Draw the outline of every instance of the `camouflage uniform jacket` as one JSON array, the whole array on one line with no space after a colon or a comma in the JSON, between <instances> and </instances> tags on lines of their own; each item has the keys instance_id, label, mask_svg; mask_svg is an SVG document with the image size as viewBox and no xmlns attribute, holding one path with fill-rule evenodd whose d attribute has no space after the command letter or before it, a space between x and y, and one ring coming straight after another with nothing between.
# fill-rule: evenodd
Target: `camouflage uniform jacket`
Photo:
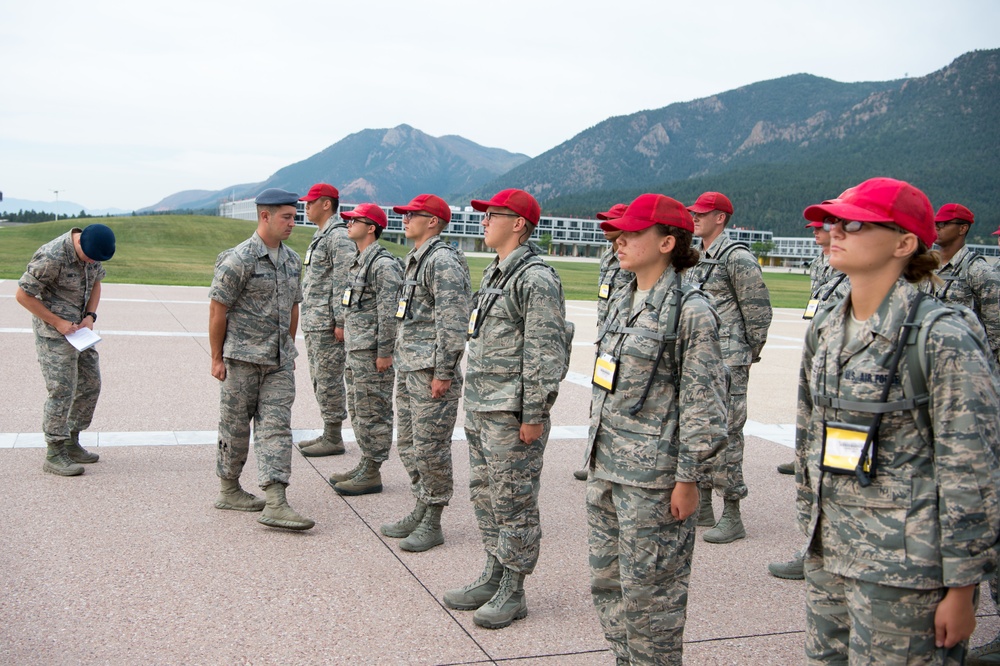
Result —
<instances>
[{"instance_id":1,"label":"camouflage uniform jacket","mask_svg":"<svg viewBox=\"0 0 1000 666\"><path fill-rule=\"evenodd\" d=\"M539 424L546 420L558 394L560 382L565 372L570 350L566 343L565 301L561 283L556 273L538 257L535 246L528 244L518 247L501 262L498 256L484 271L480 289L474 304L478 311L479 333L469 340L469 352L464 399L466 409L473 412L502 411L519 412L521 424ZM490 294L488 290L502 290L502 294Z\"/></svg>"},{"instance_id":2,"label":"camouflage uniform jacket","mask_svg":"<svg viewBox=\"0 0 1000 666\"><path fill-rule=\"evenodd\" d=\"M820 306L832 306L845 297L850 291L850 280L845 274L834 268L829 263L829 259L824 253L812 261L810 268L810 286L811 298L820 300Z\"/></svg>"},{"instance_id":3,"label":"camouflage uniform jacket","mask_svg":"<svg viewBox=\"0 0 1000 666\"><path fill-rule=\"evenodd\" d=\"M958 303L973 310L985 329L990 347L996 360L1000 361L1000 278L995 269L980 255L967 246L963 246L950 261L937 271L937 275L945 281L944 285L936 289L936 297L948 303ZM929 293L935 292L935 288L928 280L921 284L921 289Z\"/></svg>"},{"instance_id":4,"label":"camouflage uniform jacket","mask_svg":"<svg viewBox=\"0 0 1000 666\"><path fill-rule=\"evenodd\" d=\"M724 233L715 239L707 250L703 250L701 259L697 265L686 272L685 281L694 285L708 294L721 320L720 333L721 344L726 364L730 366L744 366L759 361L773 315L768 290L763 281L761 268L750 251L740 245L726 253L727 248L736 244ZM725 253L724 265L714 265L714 258Z\"/></svg>"},{"instance_id":5,"label":"camouflage uniform jacket","mask_svg":"<svg viewBox=\"0 0 1000 666\"><path fill-rule=\"evenodd\" d=\"M277 265L272 264L266 246L256 231L248 240L218 256L208 297L227 307L227 330L223 348L223 357L263 365L283 365L296 357L298 352L290 335L291 315L294 304L301 302L302 294L300 285L301 263L298 254L283 243L279 246Z\"/></svg>"},{"instance_id":6,"label":"camouflage uniform jacket","mask_svg":"<svg viewBox=\"0 0 1000 666\"><path fill-rule=\"evenodd\" d=\"M609 285L608 298L599 297L597 303L597 323L599 328L607 315L609 307L617 290L630 283L634 276L630 271L621 269L617 255L613 245L605 249L600 261L599 288L603 285Z\"/></svg>"},{"instance_id":7,"label":"camouflage uniform jacket","mask_svg":"<svg viewBox=\"0 0 1000 666\"><path fill-rule=\"evenodd\" d=\"M618 360L614 393L593 386L588 461L593 453L598 427L612 432L613 450L596 450L595 477L636 487L670 489L678 481L698 482L709 478L716 455L723 451L727 440L727 382L719 335L719 318L705 294L685 284L683 299L674 291L675 271L669 267L649 292L639 311L632 306L635 280L617 293L597 339L597 354L609 354ZM660 337L670 334L668 313L680 306L674 360L668 351L659 356ZM641 410L635 416L630 413L655 370L652 385Z\"/></svg>"},{"instance_id":8,"label":"camouflage uniform jacket","mask_svg":"<svg viewBox=\"0 0 1000 666\"><path fill-rule=\"evenodd\" d=\"M443 381L453 380L460 372L459 363L464 352L471 297L471 279L464 255L438 236L434 236L417 248L410 251L405 258L404 281L400 288L400 298L408 298L407 315L399 321L394 363L398 371L407 372L433 368L434 378Z\"/></svg>"},{"instance_id":9,"label":"camouflage uniform jacket","mask_svg":"<svg viewBox=\"0 0 1000 666\"><path fill-rule=\"evenodd\" d=\"M876 472L869 487L862 487L855 476L820 470L824 436L824 421L869 426L874 414L852 410L850 404L826 406L826 399L879 403L898 332L918 291L900 279L855 339L845 340L845 319L850 315L844 303L818 324L815 349L805 346L800 374L796 438L797 505L800 525L810 544L820 536L826 570L839 575L895 587L918 589L965 586L977 583L994 568L1000 523L998 451L1000 401L983 353L958 314L946 314L933 324L926 342L928 406L933 432L917 425L916 411L887 411L882 418L875 458ZM886 401L901 401L909 378L905 354Z\"/></svg>"},{"instance_id":10,"label":"camouflage uniform jacket","mask_svg":"<svg viewBox=\"0 0 1000 666\"><path fill-rule=\"evenodd\" d=\"M18 284L24 292L38 299L54 314L69 322L76 323L81 321L95 285L105 277L106 272L100 262L87 263L80 260L76 252L71 234L82 232L78 227L43 245L35 252ZM50 338L59 338L63 337L54 327L36 317L32 317L34 333L39 337Z\"/></svg>"},{"instance_id":11,"label":"camouflage uniform jacket","mask_svg":"<svg viewBox=\"0 0 1000 666\"><path fill-rule=\"evenodd\" d=\"M375 241L356 257L349 272L350 278L349 285L351 292L349 305L345 306L346 315L345 332L345 348L347 352L367 350L374 350L379 358L393 357L397 331L396 307L399 285L402 279L402 270L399 263L391 253Z\"/></svg>"},{"instance_id":12,"label":"camouflage uniform jacket","mask_svg":"<svg viewBox=\"0 0 1000 666\"><path fill-rule=\"evenodd\" d=\"M301 331L321 331L344 327L344 313L341 299L349 279L349 270L357 252L356 244L348 237L345 222L335 217L330 219L324 228L315 232L303 260L302 277Z\"/></svg>"}]
</instances>

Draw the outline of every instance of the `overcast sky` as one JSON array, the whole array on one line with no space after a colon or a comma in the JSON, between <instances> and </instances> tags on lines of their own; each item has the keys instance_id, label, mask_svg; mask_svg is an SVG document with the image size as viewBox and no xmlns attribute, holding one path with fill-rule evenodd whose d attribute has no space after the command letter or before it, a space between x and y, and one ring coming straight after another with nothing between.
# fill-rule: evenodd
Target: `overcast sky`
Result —
<instances>
[{"instance_id":1,"label":"overcast sky","mask_svg":"<svg viewBox=\"0 0 1000 666\"><path fill-rule=\"evenodd\" d=\"M6 1L0 8L0 189L6 198L52 201L56 196L92 208L140 209L183 189L215 190L232 184L262 181L278 169L308 157L355 132L405 123L432 135L457 134L481 144L536 156L607 118L703 97L759 81L804 72L845 82L884 80L927 75L969 50L1000 47L1000 2L989 0L841 0L834 3L797 0L699 2L506 0L502 3L437 0L410 1L250 0L87 0Z\"/></svg>"}]
</instances>

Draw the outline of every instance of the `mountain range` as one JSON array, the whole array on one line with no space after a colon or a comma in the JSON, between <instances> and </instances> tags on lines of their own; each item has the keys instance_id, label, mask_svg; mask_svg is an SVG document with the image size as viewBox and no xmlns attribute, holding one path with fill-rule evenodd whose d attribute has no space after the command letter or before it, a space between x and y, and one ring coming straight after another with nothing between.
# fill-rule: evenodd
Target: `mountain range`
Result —
<instances>
[{"instance_id":1,"label":"mountain range","mask_svg":"<svg viewBox=\"0 0 1000 666\"><path fill-rule=\"evenodd\" d=\"M351 135L307 159L284 168L260 183L236 185L217 191L182 191L146 210L214 208L223 197L248 198L268 186L303 192L315 181L336 183L345 201L373 200L382 203L402 202L421 192L437 192L454 202L489 195L505 187L525 188L539 199L546 213L586 216L647 191L663 192L688 203L704 190L726 191L736 206L734 225L770 229L781 235L803 235L801 210L869 177L880 174L907 180L922 188L937 206L946 201L964 202L985 222L974 230L989 234L998 222L1000 152L1000 49L970 52L928 76L883 82L842 83L804 73L756 83L701 99L607 119L533 159L496 148L485 148L458 136L432 137L406 125L388 129L369 129Z\"/></svg>"}]
</instances>

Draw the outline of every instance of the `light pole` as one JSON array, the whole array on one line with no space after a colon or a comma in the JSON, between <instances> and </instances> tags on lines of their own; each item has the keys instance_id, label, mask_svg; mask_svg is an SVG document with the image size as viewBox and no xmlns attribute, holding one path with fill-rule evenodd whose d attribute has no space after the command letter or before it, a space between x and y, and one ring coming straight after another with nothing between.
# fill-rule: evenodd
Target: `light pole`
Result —
<instances>
[{"instance_id":1,"label":"light pole","mask_svg":"<svg viewBox=\"0 0 1000 666\"><path fill-rule=\"evenodd\" d=\"M65 191L63 190L50 190L55 193L56 197L55 208L55 221L58 221L58 211L59 195L60 191Z\"/></svg>"}]
</instances>

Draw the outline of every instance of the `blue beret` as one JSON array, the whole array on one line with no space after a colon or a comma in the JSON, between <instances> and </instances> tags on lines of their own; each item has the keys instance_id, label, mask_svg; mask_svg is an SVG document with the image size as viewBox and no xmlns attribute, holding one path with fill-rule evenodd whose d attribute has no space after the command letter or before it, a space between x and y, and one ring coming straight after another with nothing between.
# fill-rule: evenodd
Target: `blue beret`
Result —
<instances>
[{"instance_id":1,"label":"blue beret","mask_svg":"<svg viewBox=\"0 0 1000 666\"><path fill-rule=\"evenodd\" d=\"M81 249L86 256L92 260L101 262L110 260L114 255L116 247L116 240L113 231L107 226L103 224L90 224L82 232L80 238Z\"/></svg>"},{"instance_id":2,"label":"blue beret","mask_svg":"<svg viewBox=\"0 0 1000 666\"><path fill-rule=\"evenodd\" d=\"M269 188L260 193L255 200L255 204L260 205L297 205L300 195L277 188Z\"/></svg>"}]
</instances>

